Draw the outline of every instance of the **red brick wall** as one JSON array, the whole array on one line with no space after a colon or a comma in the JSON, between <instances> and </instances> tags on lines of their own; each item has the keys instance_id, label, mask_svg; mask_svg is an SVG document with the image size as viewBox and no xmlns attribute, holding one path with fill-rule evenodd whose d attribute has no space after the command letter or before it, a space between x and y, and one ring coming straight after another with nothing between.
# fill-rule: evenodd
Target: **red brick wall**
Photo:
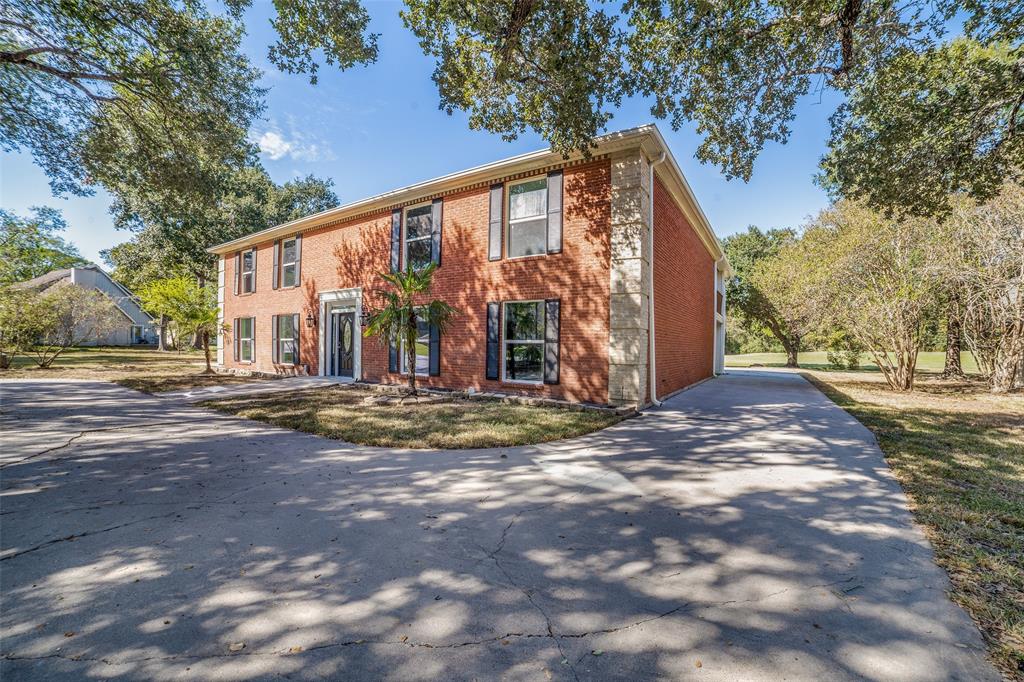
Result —
<instances>
[{"instance_id":1,"label":"red brick wall","mask_svg":"<svg viewBox=\"0 0 1024 682\"><path fill-rule=\"evenodd\" d=\"M657 395L664 396L713 374L714 299L714 260L661 181L657 178L654 193L654 292Z\"/></svg>"},{"instance_id":2,"label":"red brick wall","mask_svg":"<svg viewBox=\"0 0 1024 682\"><path fill-rule=\"evenodd\" d=\"M564 169L563 252L514 260L488 261L488 187L470 189L444 197L441 266L435 271L433 295L450 303L462 312L441 339L441 372L439 377L418 377L421 384L438 387L522 393L598 403L607 403L610 235L610 164L606 159ZM256 293L234 296L234 255L228 254L225 265L225 320L229 325L234 318L256 315L256 360L251 366L234 363L231 342L225 350L225 366L273 372L271 315L299 312L304 321L308 310L318 311L319 291L362 286L365 305L375 305L372 290L383 286L376 274L389 269L391 211L303 233L300 288L272 291L273 242L258 245ZM535 387L485 380L486 304L490 301L559 298L561 302L560 384ZM362 378L373 381L401 383L403 376L387 373L387 349L375 338L362 339ZM300 340L300 361L317 374L318 350L317 329L307 329L303 323Z\"/></svg>"}]
</instances>

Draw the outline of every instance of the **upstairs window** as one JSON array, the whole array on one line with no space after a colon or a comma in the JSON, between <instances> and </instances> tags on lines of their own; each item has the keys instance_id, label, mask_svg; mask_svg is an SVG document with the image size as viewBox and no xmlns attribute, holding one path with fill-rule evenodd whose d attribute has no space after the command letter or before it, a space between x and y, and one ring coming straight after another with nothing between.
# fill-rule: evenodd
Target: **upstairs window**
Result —
<instances>
[{"instance_id":1,"label":"upstairs window","mask_svg":"<svg viewBox=\"0 0 1024 682\"><path fill-rule=\"evenodd\" d=\"M241 253L240 285L241 284L241 293L252 293L255 289L255 274L256 252L254 248Z\"/></svg>"},{"instance_id":2,"label":"upstairs window","mask_svg":"<svg viewBox=\"0 0 1024 682\"><path fill-rule=\"evenodd\" d=\"M508 224L508 258L514 258L547 253L548 189L548 177L542 177L509 185Z\"/></svg>"},{"instance_id":3,"label":"upstairs window","mask_svg":"<svg viewBox=\"0 0 1024 682\"><path fill-rule=\"evenodd\" d=\"M430 264L432 259L432 204L426 204L421 206L406 209L404 223L404 264L405 268L421 269Z\"/></svg>"},{"instance_id":4,"label":"upstairs window","mask_svg":"<svg viewBox=\"0 0 1024 682\"><path fill-rule=\"evenodd\" d=\"M281 264L282 272L282 287L293 287L296 285L297 273L297 242L296 237L282 241L282 248Z\"/></svg>"},{"instance_id":5,"label":"upstairs window","mask_svg":"<svg viewBox=\"0 0 1024 682\"><path fill-rule=\"evenodd\" d=\"M526 302L509 302L504 304L504 380L511 382L540 383L544 380L544 350L545 330L544 301L530 301Z\"/></svg>"}]
</instances>

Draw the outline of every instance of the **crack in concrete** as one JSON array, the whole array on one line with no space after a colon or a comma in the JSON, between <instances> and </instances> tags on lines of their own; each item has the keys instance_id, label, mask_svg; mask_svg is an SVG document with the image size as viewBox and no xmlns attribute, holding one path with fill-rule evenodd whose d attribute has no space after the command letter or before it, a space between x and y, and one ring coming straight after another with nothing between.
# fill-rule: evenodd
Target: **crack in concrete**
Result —
<instances>
[{"instance_id":1,"label":"crack in concrete","mask_svg":"<svg viewBox=\"0 0 1024 682\"><path fill-rule=\"evenodd\" d=\"M90 434L115 431L119 430L154 426L173 425L182 424L181 420L176 420L172 421L164 421L140 423L136 423L112 427L91 429L87 429L80 431L66 440L63 444L49 448L40 452L35 453L14 461L0 464L0 470L8 468L59 450L65 449L69 447L76 441Z\"/></svg>"}]
</instances>

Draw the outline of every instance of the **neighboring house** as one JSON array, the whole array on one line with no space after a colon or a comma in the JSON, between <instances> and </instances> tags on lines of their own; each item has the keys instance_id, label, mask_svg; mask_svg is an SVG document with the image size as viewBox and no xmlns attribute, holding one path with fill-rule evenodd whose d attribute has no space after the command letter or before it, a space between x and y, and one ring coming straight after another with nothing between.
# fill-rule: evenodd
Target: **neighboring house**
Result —
<instances>
[{"instance_id":1,"label":"neighboring house","mask_svg":"<svg viewBox=\"0 0 1024 682\"><path fill-rule=\"evenodd\" d=\"M444 336L425 326L417 343L416 371L425 386L534 395L600 404L646 404L722 371L724 354L724 280L729 267L720 245L658 129L651 125L599 137L589 159L539 151L480 166L325 211L210 248L219 258L219 299L222 319L232 331L219 345L218 364L225 368L258 372L331 375L375 382L401 383L406 369L405 354L361 334L366 313L376 306L381 272L438 262L432 294L461 310Z\"/></svg>"},{"instance_id":2,"label":"neighboring house","mask_svg":"<svg viewBox=\"0 0 1024 682\"><path fill-rule=\"evenodd\" d=\"M124 316L124 323L104 337L88 341L81 345L125 346L141 344L155 344L157 340L154 319L143 310L134 295L112 279L96 265L87 266L56 270L16 285L21 288L36 289L42 291L54 286L72 285L98 291L107 296Z\"/></svg>"}]
</instances>

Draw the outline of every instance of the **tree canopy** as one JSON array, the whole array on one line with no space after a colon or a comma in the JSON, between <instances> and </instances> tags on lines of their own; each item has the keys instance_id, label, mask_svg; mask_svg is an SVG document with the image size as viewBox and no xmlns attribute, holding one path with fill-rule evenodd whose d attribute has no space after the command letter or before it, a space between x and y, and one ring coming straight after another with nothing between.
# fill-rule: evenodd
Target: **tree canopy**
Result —
<instances>
[{"instance_id":1,"label":"tree canopy","mask_svg":"<svg viewBox=\"0 0 1024 682\"><path fill-rule=\"evenodd\" d=\"M0 208L0 285L25 281L54 270L87 264L74 245L64 240L60 233L66 229L66 224L59 210L47 207L34 207L30 217L24 218Z\"/></svg>"}]
</instances>

